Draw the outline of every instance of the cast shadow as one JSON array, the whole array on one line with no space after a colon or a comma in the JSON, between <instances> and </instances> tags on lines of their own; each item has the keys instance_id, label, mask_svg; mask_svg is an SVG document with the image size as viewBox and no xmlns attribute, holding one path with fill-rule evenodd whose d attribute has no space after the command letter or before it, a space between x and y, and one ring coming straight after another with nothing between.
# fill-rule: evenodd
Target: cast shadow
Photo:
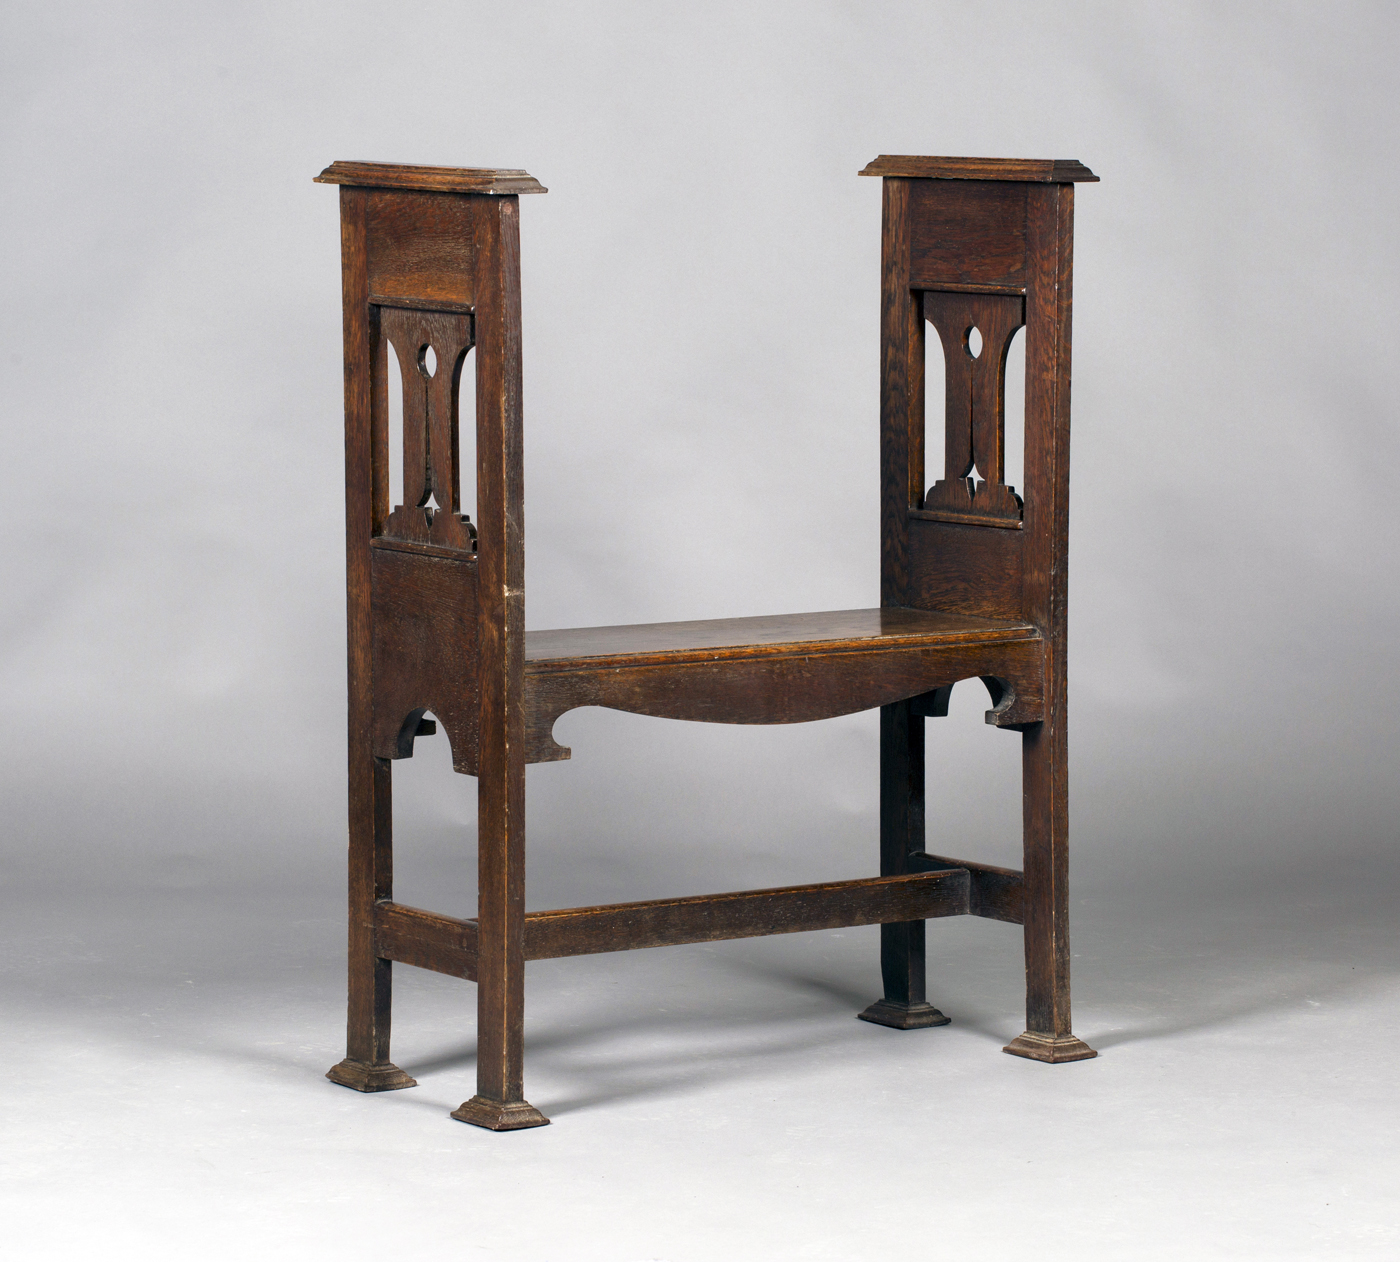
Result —
<instances>
[{"instance_id":1,"label":"cast shadow","mask_svg":"<svg viewBox=\"0 0 1400 1262\"><path fill-rule=\"evenodd\" d=\"M731 1002L715 999L682 1012L645 1011L620 1017L611 1012L590 1019L561 1021L553 1028L525 1034L526 1060L578 1085L572 1093L552 1096L544 1110L551 1116L562 1116L622 1101L676 1096L701 1085L771 1078L782 1061L821 1056L843 1046L859 1047L866 1039L886 1037L938 1037L938 1030L900 1032L856 1020L856 1016L875 996L831 980L796 971L756 968L731 961L726 970L783 983L789 995L777 1001L755 993L754 988L718 988ZM473 1040L429 1056L395 1061L414 1077L469 1070L477 1059Z\"/></svg>"}]
</instances>

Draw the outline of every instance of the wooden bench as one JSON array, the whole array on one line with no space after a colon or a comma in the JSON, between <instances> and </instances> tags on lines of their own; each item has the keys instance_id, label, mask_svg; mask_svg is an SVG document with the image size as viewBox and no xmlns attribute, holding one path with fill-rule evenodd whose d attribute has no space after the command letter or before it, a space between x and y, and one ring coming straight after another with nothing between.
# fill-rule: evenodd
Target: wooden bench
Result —
<instances>
[{"instance_id":1,"label":"wooden bench","mask_svg":"<svg viewBox=\"0 0 1400 1262\"><path fill-rule=\"evenodd\" d=\"M349 990L347 1055L327 1077L364 1092L415 1085L390 1059L391 966L396 960L478 983L478 1092L451 1116L499 1131L547 1122L523 1097L523 964L528 960L878 922L884 995L859 1016L901 1030L947 1023L924 995L924 921L968 913L1024 926L1028 1027L1005 1051L1054 1063L1096 1054L1071 1032L1067 919L1066 629L1070 328L1074 183L1096 179L1080 163L881 156L861 173L884 179L880 449L882 488L881 607L870 610L525 632L518 195L546 191L526 172L335 162L316 179L340 185L344 300L349 679ZM525 765L570 757L551 732L561 714L584 705L696 722L798 723L881 708L880 876L838 882L532 913L524 909ZM952 685L978 677L992 696L987 722L1022 734L1024 871L927 853L924 837L924 718L945 715ZM478 917L462 920L393 902L391 764L442 725L456 770L479 778ZM1025 491L1005 484L1004 383L1008 345L1025 327ZM930 486L925 475L924 350L929 325L943 343L946 393L943 470ZM461 513L458 379L475 347L477 523ZM403 396L403 487L390 494L389 353L399 364Z\"/></svg>"}]
</instances>

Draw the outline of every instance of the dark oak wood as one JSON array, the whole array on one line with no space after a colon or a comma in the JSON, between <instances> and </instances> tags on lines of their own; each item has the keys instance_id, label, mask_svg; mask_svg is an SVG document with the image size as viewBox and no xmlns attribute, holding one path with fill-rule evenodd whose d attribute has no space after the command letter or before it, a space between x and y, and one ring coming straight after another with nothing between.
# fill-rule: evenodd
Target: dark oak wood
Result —
<instances>
[{"instance_id":1,"label":"dark oak wood","mask_svg":"<svg viewBox=\"0 0 1400 1262\"><path fill-rule=\"evenodd\" d=\"M926 292L923 299L923 315L937 330L944 349L946 383L944 476L934 483L924 499L924 517L930 519L1018 529L1022 528L1022 503L1014 488L1004 484L1004 420L1005 366L1012 336L1023 324L1024 301L1016 296ZM975 331L981 335L981 351L975 355L970 347L970 334Z\"/></svg>"},{"instance_id":2,"label":"dark oak wood","mask_svg":"<svg viewBox=\"0 0 1400 1262\"><path fill-rule=\"evenodd\" d=\"M1027 978L1027 1031L1005 1049L1010 1053L1048 1061L1088 1059L1095 1053L1072 1033L1070 1009L1070 953L1068 923L1067 579L1069 484L1069 415L1073 222L1073 185L1035 187L1028 197L1028 238L1032 264L1027 296L1026 396L1027 546L1024 571L1026 614L1047 633L1047 713L1044 721L1026 729L1023 738L1024 929Z\"/></svg>"},{"instance_id":3,"label":"dark oak wood","mask_svg":"<svg viewBox=\"0 0 1400 1262\"><path fill-rule=\"evenodd\" d=\"M384 305L378 310L381 337L396 351L403 388L403 500L384 520L382 536L462 551L474 551L477 533L461 509L458 405L460 376L473 343L473 321L469 315L439 311L413 311ZM432 367L428 360L430 351L435 359Z\"/></svg>"},{"instance_id":4,"label":"dark oak wood","mask_svg":"<svg viewBox=\"0 0 1400 1262\"><path fill-rule=\"evenodd\" d=\"M592 661L602 666L676 665L699 661L738 660L759 656L862 651L871 647L905 648L997 644L1040 638L1031 624L1011 621L999 622L940 611L894 608L870 608L850 610L652 624L640 624L527 632L526 669L535 674L572 670Z\"/></svg>"},{"instance_id":5,"label":"dark oak wood","mask_svg":"<svg viewBox=\"0 0 1400 1262\"><path fill-rule=\"evenodd\" d=\"M349 837L347 1055L327 1073L331 1080L366 1092L414 1086L414 1080L390 1062L391 964L374 953L370 920L373 903L392 896L392 822L389 765L373 755L371 742L372 696L371 684L372 618L370 543L373 519L371 460L371 368L378 325L368 305L367 244L364 193L346 188L341 193L346 498Z\"/></svg>"},{"instance_id":6,"label":"dark oak wood","mask_svg":"<svg viewBox=\"0 0 1400 1262\"><path fill-rule=\"evenodd\" d=\"M864 176L907 177L926 179L964 179L1053 183L1098 182L1099 177L1077 160L1030 160L882 155L869 163L859 174Z\"/></svg>"},{"instance_id":7,"label":"dark oak wood","mask_svg":"<svg viewBox=\"0 0 1400 1262\"><path fill-rule=\"evenodd\" d=\"M384 900L374 907L372 918L375 951L383 958L476 982L479 945L479 924L477 920L455 918Z\"/></svg>"},{"instance_id":8,"label":"dark oak wood","mask_svg":"<svg viewBox=\"0 0 1400 1262\"><path fill-rule=\"evenodd\" d=\"M968 877L964 871L944 871L885 878L872 878L627 904L530 913L527 917L526 958L540 959L659 946L882 923L895 919L916 919L966 914L968 903Z\"/></svg>"},{"instance_id":9,"label":"dark oak wood","mask_svg":"<svg viewBox=\"0 0 1400 1262\"><path fill-rule=\"evenodd\" d=\"M535 960L891 922L970 914L970 877L967 869L924 870L895 876L528 913L524 921L524 959ZM380 902L373 911L375 948L384 958L478 981L479 921L444 916L390 902Z\"/></svg>"},{"instance_id":10,"label":"dark oak wood","mask_svg":"<svg viewBox=\"0 0 1400 1262\"><path fill-rule=\"evenodd\" d=\"M925 994L925 920L971 914L1023 926L1028 1029L1005 1050L1051 1063L1094 1055L1072 1032L1069 1005L1066 618L1073 183L1097 179L1077 162L880 157L862 173L884 177L880 369L881 603L876 609L524 632L523 423L518 194L545 191L525 172L335 163L317 179L341 186L345 363L350 836L348 1054L327 1076L366 1092L414 1085L389 1059L391 966L399 961L477 982L477 1089L452 1117L500 1131L548 1122L523 1096L524 963L534 959L878 922L884 995L858 1015L903 1030L947 1023ZM795 723L880 708L880 876L823 884L530 913L525 912L525 764L570 757L551 735L557 718L580 705L710 723ZM988 722L1022 735L1024 870L946 858L926 848L925 721L946 716L952 686L977 677L989 690ZM391 765L442 726L455 769L478 777L478 916L463 920L393 903ZM926 468L924 353L931 325L945 356L942 469ZM463 371L476 374L476 523L464 515L457 388ZM403 392L403 481L389 485L388 354L397 355ZM1006 350L1020 328L1026 337L1025 417L1005 416ZM1025 487L1005 483L1006 424L1025 425Z\"/></svg>"},{"instance_id":11,"label":"dark oak wood","mask_svg":"<svg viewBox=\"0 0 1400 1262\"><path fill-rule=\"evenodd\" d=\"M452 1115L461 1120L506 1130L544 1124L549 1120L523 1100L523 1061L525 869L525 798L523 433L518 201L513 196L478 202L477 379L477 498L480 518L478 575L480 669L480 721L478 787L478 915L481 937L477 977L478 1025L477 1093Z\"/></svg>"},{"instance_id":12,"label":"dark oak wood","mask_svg":"<svg viewBox=\"0 0 1400 1262\"><path fill-rule=\"evenodd\" d=\"M474 309L477 265L475 235L479 209L477 200L416 191L402 193L369 188L364 194L366 222L369 301L377 306L399 307L415 313L434 312L469 315ZM405 387L411 381L405 372Z\"/></svg>"},{"instance_id":13,"label":"dark oak wood","mask_svg":"<svg viewBox=\"0 0 1400 1262\"><path fill-rule=\"evenodd\" d=\"M1022 533L999 528L985 530L974 520L943 521L911 508L906 528L910 539L906 592L909 603L918 606L936 605L939 609L999 620L1018 619L1025 607L1024 556L1026 545Z\"/></svg>"},{"instance_id":14,"label":"dark oak wood","mask_svg":"<svg viewBox=\"0 0 1400 1262\"><path fill-rule=\"evenodd\" d=\"M872 708L915 696L958 680L997 673L1003 681L1002 701L987 715L990 723L1015 726L1041 717L1043 654L1036 629L1028 624L904 609L870 609L767 617L534 632L527 634L526 689L530 762L569 758L569 750L555 743L550 730L559 716L571 708L594 705L657 717L743 724L806 722Z\"/></svg>"},{"instance_id":15,"label":"dark oak wood","mask_svg":"<svg viewBox=\"0 0 1400 1262\"><path fill-rule=\"evenodd\" d=\"M349 1051L332 1080L363 1089L413 1085L388 1062L390 966L373 944L372 906L390 895L389 761L410 755L427 709L441 721L452 744L454 767L479 776L479 917L485 944L478 954L478 1092L456 1115L483 1125L509 1130L547 1122L522 1096L524 860L523 501L518 225L518 191L544 191L525 174L336 163L320 181L341 184L346 342L347 546L350 660L351 846ZM478 528L461 514L456 381L475 345ZM398 354L404 387L404 480L396 506L388 478L387 353ZM427 347L436 355L436 372L424 371Z\"/></svg>"},{"instance_id":16,"label":"dark oak wood","mask_svg":"<svg viewBox=\"0 0 1400 1262\"><path fill-rule=\"evenodd\" d=\"M372 752L381 759L410 757L425 711L431 711L448 736L455 771L477 774L480 713L478 636L477 567L475 557L443 550L443 555L420 554L394 540L376 538L371 554L373 669Z\"/></svg>"},{"instance_id":17,"label":"dark oak wood","mask_svg":"<svg viewBox=\"0 0 1400 1262\"><path fill-rule=\"evenodd\" d=\"M909 285L925 294L936 292L1010 296L1023 292L1026 283L1027 245L1025 236L1027 185L972 181L910 181L908 255Z\"/></svg>"},{"instance_id":18,"label":"dark oak wood","mask_svg":"<svg viewBox=\"0 0 1400 1262\"><path fill-rule=\"evenodd\" d=\"M899 878L918 870L909 863L913 852L922 849L925 823L925 770L924 717L908 698L881 707L880 724L881 777L880 782L880 868L882 876ZM857 1015L865 1021L900 1029L925 1028L949 1023L950 1019L926 1001L925 917L911 917L881 925L881 967L884 996ZM946 710L947 687L935 691L941 695L933 708Z\"/></svg>"},{"instance_id":19,"label":"dark oak wood","mask_svg":"<svg viewBox=\"0 0 1400 1262\"><path fill-rule=\"evenodd\" d=\"M909 583L909 509L922 503L924 492L923 425L924 399L924 321L909 280L909 250L911 181L889 178L883 182L880 433L881 488L881 606L904 607Z\"/></svg>"},{"instance_id":20,"label":"dark oak wood","mask_svg":"<svg viewBox=\"0 0 1400 1262\"><path fill-rule=\"evenodd\" d=\"M1016 726L1022 731L1024 870L1021 907L1027 968L1027 1034L1005 1050L1039 1059L1080 1059L1093 1054L1072 1032L1070 1023L1067 877L1068 843L1065 650L1067 621L1069 374L1074 172L1057 166L902 160L877 161L868 171L885 176L882 350L882 603L1028 621L1045 635L1046 698L1041 719ZM970 327L986 322L993 328L983 347L1001 353L1018 318L1025 322L1025 486L1016 530L1010 500L998 490L984 512L964 477L981 450L999 475L1005 421L1002 382L975 380L996 362L973 368L953 354ZM948 370L944 478L925 491L924 340L929 321L940 331ZM886 934L886 971L909 968L896 959L905 949ZM896 747L883 745L882 759L899 758ZM885 838L882 853L897 842Z\"/></svg>"},{"instance_id":21,"label":"dark oak wood","mask_svg":"<svg viewBox=\"0 0 1400 1262\"><path fill-rule=\"evenodd\" d=\"M525 171L516 169L462 168L395 164L361 161L336 161L324 169L313 182L379 188L487 195L544 193L548 190Z\"/></svg>"},{"instance_id":22,"label":"dark oak wood","mask_svg":"<svg viewBox=\"0 0 1400 1262\"><path fill-rule=\"evenodd\" d=\"M961 869L968 872L970 881L969 914L1021 925L1024 919L1022 873L1012 869L932 855L916 851L908 856L907 866L910 871L940 871L950 869Z\"/></svg>"}]
</instances>

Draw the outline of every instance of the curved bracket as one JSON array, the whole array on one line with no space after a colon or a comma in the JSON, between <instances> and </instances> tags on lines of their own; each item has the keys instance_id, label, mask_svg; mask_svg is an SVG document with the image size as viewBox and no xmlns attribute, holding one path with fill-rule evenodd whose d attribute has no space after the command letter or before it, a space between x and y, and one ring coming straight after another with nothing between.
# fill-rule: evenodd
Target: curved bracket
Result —
<instances>
[{"instance_id":1,"label":"curved bracket","mask_svg":"<svg viewBox=\"0 0 1400 1262\"><path fill-rule=\"evenodd\" d=\"M980 680L987 688L993 707L985 713L985 722L990 725L1019 731L1030 723L1040 721L1040 715L1037 708L1018 703L1017 692L1011 680L991 675L979 675ZM953 683L911 699L912 713L926 717L947 717Z\"/></svg>"},{"instance_id":2,"label":"curved bracket","mask_svg":"<svg viewBox=\"0 0 1400 1262\"><path fill-rule=\"evenodd\" d=\"M427 711L426 707L411 710L400 727L395 743L395 758L408 758L414 755L414 740L418 737L434 736L437 731L436 721L422 717Z\"/></svg>"},{"instance_id":3,"label":"curved bracket","mask_svg":"<svg viewBox=\"0 0 1400 1262\"><path fill-rule=\"evenodd\" d=\"M1020 730L1043 720L1043 699L1038 699L1035 705L1025 705L1018 696L1012 681L993 676L979 676L988 690L993 707L985 713L985 722L990 725L1011 730Z\"/></svg>"}]
</instances>

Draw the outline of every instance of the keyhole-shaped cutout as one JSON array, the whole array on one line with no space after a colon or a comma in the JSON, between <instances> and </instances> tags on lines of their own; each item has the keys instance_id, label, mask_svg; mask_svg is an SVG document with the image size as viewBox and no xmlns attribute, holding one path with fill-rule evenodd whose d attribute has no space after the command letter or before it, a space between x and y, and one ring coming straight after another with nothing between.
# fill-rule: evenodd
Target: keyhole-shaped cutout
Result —
<instances>
[{"instance_id":1,"label":"keyhole-shaped cutout","mask_svg":"<svg viewBox=\"0 0 1400 1262\"><path fill-rule=\"evenodd\" d=\"M425 345L420 348L417 359L419 371L426 378L430 379L434 376L437 365L437 357L432 345Z\"/></svg>"},{"instance_id":2,"label":"keyhole-shaped cutout","mask_svg":"<svg viewBox=\"0 0 1400 1262\"><path fill-rule=\"evenodd\" d=\"M970 356L974 359L980 357L983 346L983 340L980 330L974 325L967 330L964 336L964 343Z\"/></svg>"}]
</instances>

